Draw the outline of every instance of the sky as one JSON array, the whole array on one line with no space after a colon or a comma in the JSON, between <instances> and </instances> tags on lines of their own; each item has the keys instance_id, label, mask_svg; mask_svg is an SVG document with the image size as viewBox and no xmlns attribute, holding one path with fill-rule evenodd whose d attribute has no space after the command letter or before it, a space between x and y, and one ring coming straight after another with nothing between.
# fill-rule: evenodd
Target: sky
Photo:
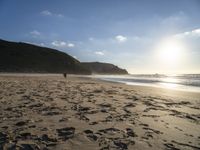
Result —
<instances>
[{"instance_id":1,"label":"sky","mask_svg":"<svg viewBox=\"0 0 200 150\"><path fill-rule=\"evenodd\" d=\"M172 74L183 73L200 73L200 0L55 0L0 0L0 38L6 40L20 42L25 42L56 49L63 51L81 61L96 61L112 63L128 70L129 73L137 74L142 73L168 73Z\"/></svg>"}]
</instances>

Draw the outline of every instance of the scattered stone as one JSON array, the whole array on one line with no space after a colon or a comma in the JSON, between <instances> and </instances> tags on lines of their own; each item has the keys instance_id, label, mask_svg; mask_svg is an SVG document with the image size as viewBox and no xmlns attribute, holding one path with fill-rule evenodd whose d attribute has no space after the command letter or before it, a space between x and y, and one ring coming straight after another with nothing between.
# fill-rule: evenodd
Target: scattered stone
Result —
<instances>
[{"instance_id":1,"label":"scattered stone","mask_svg":"<svg viewBox=\"0 0 200 150\"><path fill-rule=\"evenodd\" d=\"M75 128L73 127L67 127L65 128L57 129L58 135L59 136L64 140L66 140L73 137L75 132Z\"/></svg>"},{"instance_id":2,"label":"scattered stone","mask_svg":"<svg viewBox=\"0 0 200 150\"><path fill-rule=\"evenodd\" d=\"M48 134L43 134L41 138L42 141L51 142L57 142L57 139L56 138L52 138L47 135Z\"/></svg>"},{"instance_id":3,"label":"scattered stone","mask_svg":"<svg viewBox=\"0 0 200 150\"><path fill-rule=\"evenodd\" d=\"M8 138L7 134L0 132L0 145L2 145L7 142Z\"/></svg>"},{"instance_id":4,"label":"scattered stone","mask_svg":"<svg viewBox=\"0 0 200 150\"><path fill-rule=\"evenodd\" d=\"M102 90L97 89L92 92L96 93L100 93L104 91Z\"/></svg>"},{"instance_id":5,"label":"scattered stone","mask_svg":"<svg viewBox=\"0 0 200 150\"><path fill-rule=\"evenodd\" d=\"M18 134L20 135L17 137L24 139L28 139L26 138L31 137L31 133L27 132L23 132Z\"/></svg>"},{"instance_id":6,"label":"scattered stone","mask_svg":"<svg viewBox=\"0 0 200 150\"><path fill-rule=\"evenodd\" d=\"M97 141L98 137L97 136L93 134L90 134L86 136L89 137L87 138L94 140L92 141Z\"/></svg>"},{"instance_id":7,"label":"scattered stone","mask_svg":"<svg viewBox=\"0 0 200 150\"><path fill-rule=\"evenodd\" d=\"M3 110L7 111L12 111L13 108L12 107L8 107Z\"/></svg>"},{"instance_id":8,"label":"scattered stone","mask_svg":"<svg viewBox=\"0 0 200 150\"><path fill-rule=\"evenodd\" d=\"M136 135L131 128L126 128L127 135L132 137L136 137Z\"/></svg>"},{"instance_id":9,"label":"scattered stone","mask_svg":"<svg viewBox=\"0 0 200 150\"><path fill-rule=\"evenodd\" d=\"M103 104L99 104L99 106L104 107L111 107L111 104L107 103L101 103Z\"/></svg>"},{"instance_id":10,"label":"scattered stone","mask_svg":"<svg viewBox=\"0 0 200 150\"><path fill-rule=\"evenodd\" d=\"M44 105L41 103L35 103L37 104L32 104L28 106L29 108L40 107Z\"/></svg>"},{"instance_id":11,"label":"scattered stone","mask_svg":"<svg viewBox=\"0 0 200 150\"><path fill-rule=\"evenodd\" d=\"M126 149L128 149L127 144L124 143L120 141L114 141L114 144L118 147L123 150Z\"/></svg>"},{"instance_id":12,"label":"scattered stone","mask_svg":"<svg viewBox=\"0 0 200 150\"><path fill-rule=\"evenodd\" d=\"M164 133L158 130L153 129L145 127L142 128L145 130L151 131L157 134L162 134Z\"/></svg>"},{"instance_id":13,"label":"scattered stone","mask_svg":"<svg viewBox=\"0 0 200 150\"><path fill-rule=\"evenodd\" d=\"M99 138L94 134L93 135L93 131L91 130L85 130L84 133L87 134L87 137L92 140L95 141Z\"/></svg>"},{"instance_id":14,"label":"scattered stone","mask_svg":"<svg viewBox=\"0 0 200 150\"><path fill-rule=\"evenodd\" d=\"M8 129L8 126L4 126L1 128L5 129Z\"/></svg>"},{"instance_id":15,"label":"scattered stone","mask_svg":"<svg viewBox=\"0 0 200 150\"><path fill-rule=\"evenodd\" d=\"M60 119L59 122L69 121L68 120L68 118L64 118L64 117Z\"/></svg>"},{"instance_id":16,"label":"scattered stone","mask_svg":"<svg viewBox=\"0 0 200 150\"><path fill-rule=\"evenodd\" d=\"M31 125L27 127L31 128L35 128L37 126L35 125Z\"/></svg>"},{"instance_id":17,"label":"scattered stone","mask_svg":"<svg viewBox=\"0 0 200 150\"><path fill-rule=\"evenodd\" d=\"M88 119L84 114L80 113L82 114L79 114L80 120L85 120L87 123L89 121L89 117Z\"/></svg>"},{"instance_id":18,"label":"scattered stone","mask_svg":"<svg viewBox=\"0 0 200 150\"><path fill-rule=\"evenodd\" d=\"M16 144L14 143L7 143L4 147L3 149L8 150L15 150L16 148ZM0 148L1 150L1 146Z\"/></svg>"},{"instance_id":19,"label":"scattered stone","mask_svg":"<svg viewBox=\"0 0 200 150\"><path fill-rule=\"evenodd\" d=\"M91 130L85 130L84 133L89 134L93 134L93 131Z\"/></svg>"},{"instance_id":20,"label":"scattered stone","mask_svg":"<svg viewBox=\"0 0 200 150\"><path fill-rule=\"evenodd\" d=\"M90 123L88 124L90 125L95 125L99 123L95 121Z\"/></svg>"},{"instance_id":21,"label":"scattered stone","mask_svg":"<svg viewBox=\"0 0 200 150\"><path fill-rule=\"evenodd\" d=\"M104 113L107 113L108 111L108 110L104 108L103 107L100 111Z\"/></svg>"},{"instance_id":22,"label":"scattered stone","mask_svg":"<svg viewBox=\"0 0 200 150\"><path fill-rule=\"evenodd\" d=\"M124 106L126 107L135 107L135 104L133 103L128 103L128 104Z\"/></svg>"},{"instance_id":23,"label":"scattered stone","mask_svg":"<svg viewBox=\"0 0 200 150\"><path fill-rule=\"evenodd\" d=\"M27 124L27 121L20 121L15 124L17 126L23 126Z\"/></svg>"},{"instance_id":24,"label":"scattered stone","mask_svg":"<svg viewBox=\"0 0 200 150\"><path fill-rule=\"evenodd\" d=\"M108 134L116 132L119 132L121 130L114 128L109 128L100 130L98 131L101 132Z\"/></svg>"},{"instance_id":25,"label":"scattered stone","mask_svg":"<svg viewBox=\"0 0 200 150\"><path fill-rule=\"evenodd\" d=\"M20 150L40 150L40 146L34 143L35 144L20 144L19 147Z\"/></svg>"},{"instance_id":26,"label":"scattered stone","mask_svg":"<svg viewBox=\"0 0 200 150\"><path fill-rule=\"evenodd\" d=\"M166 150L181 150L177 148L171 143L165 143L164 145L166 148Z\"/></svg>"},{"instance_id":27,"label":"scattered stone","mask_svg":"<svg viewBox=\"0 0 200 150\"><path fill-rule=\"evenodd\" d=\"M57 111L51 112L52 111L43 113L43 115L51 116L55 115L59 115L61 113L59 112L55 112Z\"/></svg>"},{"instance_id":28,"label":"scattered stone","mask_svg":"<svg viewBox=\"0 0 200 150\"><path fill-rule=\"evenodd\" d=\"M105 146L107 147L103 147L99 150L109 150L110 149L109 146Z\"/></svg>"}]
</instances>

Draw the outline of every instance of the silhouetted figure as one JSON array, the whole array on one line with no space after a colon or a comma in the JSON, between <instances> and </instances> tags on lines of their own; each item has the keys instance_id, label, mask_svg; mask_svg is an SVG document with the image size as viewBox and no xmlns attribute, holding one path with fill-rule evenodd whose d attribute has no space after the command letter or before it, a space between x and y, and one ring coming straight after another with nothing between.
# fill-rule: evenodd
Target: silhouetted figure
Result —
<instances>
[{"instance_id":1,"label":"silhouetted figure","mask_svg":"<svg viewBox=\"0 0 200 150\"><path fill-rule=\"evenodd\" d=\"M63 73L64 78L67 78L67 73Z\"/></svg>"}]
</instances>

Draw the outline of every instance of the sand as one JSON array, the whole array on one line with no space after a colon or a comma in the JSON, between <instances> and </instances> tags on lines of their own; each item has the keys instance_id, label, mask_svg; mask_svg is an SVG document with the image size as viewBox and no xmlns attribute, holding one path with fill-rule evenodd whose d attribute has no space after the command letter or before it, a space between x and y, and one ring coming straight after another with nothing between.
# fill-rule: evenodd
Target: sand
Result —
<instances>
[{"instance_id":1,"label":"sand","mask_svg":"<svg viewBox=\"0 0 200 150\"><path fill-rule=\"evenodd\" d=\"M82 77L72 76L68 76L67 80L61 75L25 75L21 74L17 75L12 75L0 74L0 149L41 149L45 150L50 149L66 150L77 149L87 150L128 149L144 150L171 149L176 150L181 149L200 149L200 93L185 92L168 90L164 89L138 86L130 86L122 84L101 81Z\"/></svg>"}]
</instances>

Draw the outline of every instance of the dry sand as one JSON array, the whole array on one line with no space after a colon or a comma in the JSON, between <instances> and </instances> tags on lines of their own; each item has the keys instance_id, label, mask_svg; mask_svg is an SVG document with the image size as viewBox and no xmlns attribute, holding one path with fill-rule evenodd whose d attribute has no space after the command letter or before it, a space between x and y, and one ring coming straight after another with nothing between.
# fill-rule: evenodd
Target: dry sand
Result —
<instances>
[{"instance_id":1,"label":"dry sand","mask_svg":"<svg viewBox=\"0 0 200 150\"><path fill-rule=\"evenodd\" d=\"M86 150L129 149L143 150L170 149L176 150L179 149L200 149L200 93L191 93L155 88L134 86L100 81L93 79L83 78L72 76L68 77L67 81L60 75L5 75L0 75L0 149L40 149L65 150L78 149Z\"/></svg>"}]
</instances>

